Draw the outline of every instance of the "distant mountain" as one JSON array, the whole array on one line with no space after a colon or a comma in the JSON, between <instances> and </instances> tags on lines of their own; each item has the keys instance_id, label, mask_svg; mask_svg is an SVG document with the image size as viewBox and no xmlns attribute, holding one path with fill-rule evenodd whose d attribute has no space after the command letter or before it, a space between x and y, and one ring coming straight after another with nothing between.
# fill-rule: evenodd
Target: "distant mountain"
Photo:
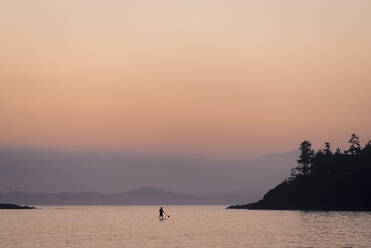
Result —
<instances>
[{"instance_id":1,"label":"distant mountain","mask_svg":"<svg viewBox=\"0 0 371 248\"><path fill-rule=\"evenodd\" d=\"M226 205L232 203L238 204L243 202L247 199L257 199L256 195L236 194L207 194L203 195L181 194L174 193L151 187L147 187L118 194L82 193L36 193L12 192L4 193L0 194L0 202L10 202L18 204L47 205L172 205L176 204L187 205L210 205L215 204Z\"/></svg>"},{"instance_id":2,"label":"distant mountain","mask_svg":"<svg viewBox=\"0 0 371 248\"><path fill-rule=\"evenodd\" d=\"M258 185L266 190L267 190L276 185L280 182L286 178L290 177L290 170L295 167L299 154L299 150L294 150L289 152L283 153L274 153L265 155L254 160L249 162L245 168L249 174L248 179L250 184Z\"/></svg>"},{"instance_id":3,"label":"distant mountain","mask_svg":"<svg viewBox=\"0 0 371 248\"><path fill-rule=\"evenodd\" d=\"M7 192L16 190L29 192L48 192L52 193L61 192L96 192L109 194L141 188L148 186L159 188L172 192L201 195L247 191L252 195L262 196L263 193L289 176L289 170L295 166L298 152L294 152L266 155L255 160L219 160L159 154L134 154L99 152L86 152L6 147L0 147L0 190Z\"/></svg>"}]
</instances>

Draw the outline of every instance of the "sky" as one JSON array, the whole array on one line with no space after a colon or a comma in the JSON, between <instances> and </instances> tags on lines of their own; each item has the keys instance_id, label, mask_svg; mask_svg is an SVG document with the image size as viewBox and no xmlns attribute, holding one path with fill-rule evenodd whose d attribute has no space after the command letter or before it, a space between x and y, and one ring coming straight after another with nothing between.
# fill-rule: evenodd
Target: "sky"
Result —
<instances>
[{"instance_id":1,"label":"sky","mask_svg":"<svg viewBox=\"0 0 371 248\"><path fill-rule=\"evenodd\" d=\"M359 135L363 145L371 136L371 0L258 1L248 0L210 0L106 1L0 0L0 143L4 145L123 151L128 152L190 154L211 157L252 157L274 152L286 152L297 148L301 141L309 138L318 148L326 141L342 148L354 131Z\"/></svg>"}]
</instances>

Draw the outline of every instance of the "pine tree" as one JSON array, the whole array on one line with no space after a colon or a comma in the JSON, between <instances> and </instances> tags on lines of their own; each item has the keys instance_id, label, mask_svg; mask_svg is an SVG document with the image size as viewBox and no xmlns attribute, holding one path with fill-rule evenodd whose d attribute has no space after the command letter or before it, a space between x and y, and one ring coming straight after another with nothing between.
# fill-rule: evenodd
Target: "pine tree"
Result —
<instances>
[{"instance_id":1,"label":"pine tree","mask_svg":"<svg viewBox=\"0 0 371 248\"><path fill-rule=\"evenodd\" d=\"M323 151L324 151L325 155L328 155L326 156L331 155L332 155L331 146L330 148L330 143L329 142L325 142L325 147Z\"/></svg>"},{"instance_id":2,"label":"pine tree","mask_svg":"<svg viewBox=\"0 0 371 248\"><path fill-rule=\"evenodd\" d=\"M361 149L360 145L359 136L357 136L354 132L351 136L350 140L349 138L350 147L348 151L347 152L348 154L355 155L360 153Z\"/></svg>"},{"instance_id":3,"label":"pine tree","mask_svg":"<svg viewBox=\"0 0 371 248\"><path fill-rule=\"evenodd\" d=\"M310 167L314 154L314 150L312 149L312 145L310 141L305 140L300 144L300 148L299 149L301 152L299 159L297 161L299 165L297 168L298 168L298 173L303 175L307 175L310 174Z\"/></svg>"}]
</instances>

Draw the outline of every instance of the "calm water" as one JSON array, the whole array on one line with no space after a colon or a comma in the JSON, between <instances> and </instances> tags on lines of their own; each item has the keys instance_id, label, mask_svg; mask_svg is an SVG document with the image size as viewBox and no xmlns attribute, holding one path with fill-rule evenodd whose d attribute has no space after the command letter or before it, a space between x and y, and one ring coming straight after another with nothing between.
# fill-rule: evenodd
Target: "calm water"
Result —
<instances>
[{"instance_id":1,"label":"calm water","mask_svg":"<svg viewBox=\"0 0 371 248\"><path fill-rule=\"evenodd\" d=\"M164 209L171 215L167 220L160 222L157 215L158 206L42 206L42 210L0 210L0 247L148 247L234 247L367 247L371 247L371 213L359 212L318 212L282 211L225 210L223 206L168 206Z\"/></svg>"}]
</instances>

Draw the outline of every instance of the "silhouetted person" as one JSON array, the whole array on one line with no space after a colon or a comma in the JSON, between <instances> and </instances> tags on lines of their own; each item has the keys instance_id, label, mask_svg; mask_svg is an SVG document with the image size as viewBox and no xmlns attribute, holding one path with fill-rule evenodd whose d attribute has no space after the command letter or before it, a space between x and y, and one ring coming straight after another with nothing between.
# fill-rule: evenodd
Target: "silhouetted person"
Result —
<instances>
[{"instance_id":1,"label":"silhouetted person","mask_svg":"<svg viewBox=\"0 0 371 248\"><path fill-rule=\"evenodd\" d=\"M161 208L159 210L159 220L163 220L163 215L164 211L161 205Z\"/></svg>"}]
</instances>

